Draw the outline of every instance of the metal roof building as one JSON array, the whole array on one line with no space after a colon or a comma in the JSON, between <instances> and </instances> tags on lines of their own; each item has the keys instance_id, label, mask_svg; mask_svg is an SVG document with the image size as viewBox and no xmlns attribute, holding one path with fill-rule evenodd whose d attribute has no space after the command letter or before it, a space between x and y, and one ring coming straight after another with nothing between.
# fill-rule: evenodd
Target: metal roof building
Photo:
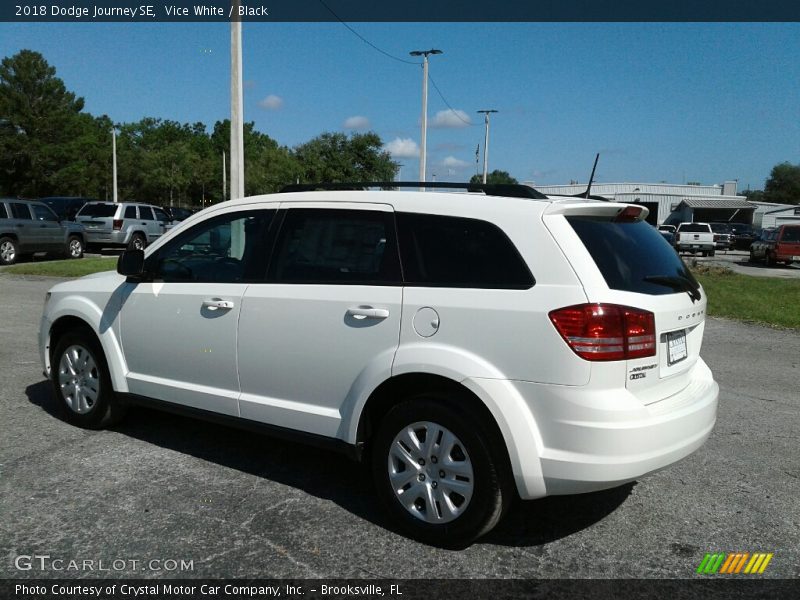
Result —
<instances>
[{"instance_id":1,"label":"metal roof building","mask_svg":"<svg viewBox=\"0 0 800 600\"><path fill-rule=\"evenodd\" d=\"M720 185L686 185L662 183L593 183L591 191L593 195L599 195L618 202L643 204L650 210L649 223L658 224L679 219L687 220L732 221L751 223L754 207L742 197L736 195L737 181L727 181ZM550 195L573 195L585 192L587 184L583 183L563 185L538 185L531 182L524 182L541 192Z\"/></svg>"}]
</instances>

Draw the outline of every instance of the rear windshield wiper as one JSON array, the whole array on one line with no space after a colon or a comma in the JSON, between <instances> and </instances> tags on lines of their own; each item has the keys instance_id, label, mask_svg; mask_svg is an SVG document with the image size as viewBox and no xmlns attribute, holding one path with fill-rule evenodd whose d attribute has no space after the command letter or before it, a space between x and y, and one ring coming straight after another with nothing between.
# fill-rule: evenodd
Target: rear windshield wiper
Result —
<instances>
[{"instance_id":1,"label":"rear windshield wiper","mask_svg":"<svg viewBox=\"0 0 800 600\"><path fill-rule=\"evenodd\" d=\"M687 292L693 302L700 300L701 296L699 289L691 280L685 277L675 276L647 276L643 278L644 281L667 286L679 291L683 291Z\"/></svg>"}]
</instances>

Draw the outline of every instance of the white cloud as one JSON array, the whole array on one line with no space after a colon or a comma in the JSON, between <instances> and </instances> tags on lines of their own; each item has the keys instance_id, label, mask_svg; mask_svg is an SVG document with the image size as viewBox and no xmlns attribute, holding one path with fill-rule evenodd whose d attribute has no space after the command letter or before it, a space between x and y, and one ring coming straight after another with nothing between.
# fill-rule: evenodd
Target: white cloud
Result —
<instances>
[{"instance_id":1,"label":"white cloud","mask_svg":"<svg viewBox=\"0 0 800 600\"><path fill-rule=\"evenodd\" d=\"M409 138L402 139L398 137L384 146L384 149L390 153L394 158L412 158L420 156L420 150L416 142Z\"/></svg>"},{"instance_id":2,"label":"white cloud","mask_svg":"<svg viewBox=\"0 0 800 600\"><path fill-rule=\"evenodd\" d=\"M472 124L471 120L465 111L457 109L453 110L449 110L438 111L428 125L433 128L463 128Z\"/></svg>"},{"instance_id":3,"label":"white cloud","mask_svg":"<svg viewBox=\"0 0 800 600\"><path fill-rule=\"evenodd\" d=\"M258 103L260 107L266 110L278 110L283 107L284 102L282 98L274 94L270 94Z\"/></svg>"},{"instance_id":4,"label":"white cloud","mask_svg":"<svg viewBox=\"0 0 800 600\"><path fill-rule=\"evenodd\" d=\"M466 167L470 165L468 162L458 159L453 156L448 156L442 161L442 165L447 168L452 169L461 169Z\"/></svg>"},{"instance_id":5,"label":"white cloud","mask_svg":"<svg viewBox=\"0 0 800 600\"><path fill-rule=\"evenodd\" d=\"M363 116L353 116L346 119L343 125L343 129L360 130L364 130L370 128L370 122L368 118Z\"/></svg>"}]
</instances>

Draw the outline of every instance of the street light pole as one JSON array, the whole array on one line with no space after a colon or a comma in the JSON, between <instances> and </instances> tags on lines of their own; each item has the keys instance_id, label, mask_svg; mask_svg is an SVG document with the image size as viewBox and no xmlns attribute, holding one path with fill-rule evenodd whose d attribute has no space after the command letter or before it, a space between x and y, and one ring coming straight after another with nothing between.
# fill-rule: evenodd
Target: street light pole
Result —
<instances>
[{"instance_id":1,"label":"street light pole","mask_svg":"<svg viewBox=\"0 0 800 600\"><path fill-rule=\"evenodd\" d=\"M113 203L118 203L117 167L116 140L116 129L112 127L112 166L113 188Z\"/></svg>"},{"instance_id":2,"label":"street light pole","mask_svg":"<svg viewBox=\"0 0 800 600\"><path fill-rule=\"evenodd\" d=\"M243 107L242 84L242 56L241 19L238 15L239 0L233 0L234 11L237 15L231 23L231 119L230 142L231 149L230 164L230 199L236 199L244 197L244 167L243 134Z\"/></svg>"},{"instance_id":3,"label":"street light pole","mask_svg":"<svg viewBox=\"0 0 800 600\"><path fill-rule=\"evenodd\" d=\"M427 107L428 85L428 56L433 55L442 54L443 52L437 49L431 49L422 51L418 50L409 52L411 56L423 56L423 77L422 100L421 134L420 155L419 180L423 183L426 179L426 146L427 124Z\"/></svg>"},{"instance_id":4,"label":"street light pole","mask_svg":"<svg viewBox=\"0 0 800 600\"><path fill-rule=\"evenodd\" d=\"M496 113L499 111L492 109L486 110L479 110L478 113L483 113L485 116L485 134L484 153L483 172L482 181L485 185L487 183L488 163L489 139L489 126L490 120L489 115L492 113Z\"/></svg>"}]
</instances>

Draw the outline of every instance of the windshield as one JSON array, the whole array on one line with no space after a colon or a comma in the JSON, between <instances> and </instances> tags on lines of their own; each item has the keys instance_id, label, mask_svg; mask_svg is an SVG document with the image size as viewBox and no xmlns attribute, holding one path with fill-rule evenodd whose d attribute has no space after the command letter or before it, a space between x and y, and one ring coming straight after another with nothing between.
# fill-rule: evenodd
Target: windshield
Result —
<instances>
[{"instance_id":1,"label":"windshield","mask_svg":"<svg viewBox=\"0 0 800 600\"><path fill-rule=\"evenodd\" d=\"M117 206L116 204L110 204L100 203L94 204L90 203L83 206L77 214L77 216L90 217L111 217L115 214Z\"/></svg>"},{"instance_id":2,"label":"windshield","mask_svg":"<svg viewBox=\"0 0 800 600\"><path fill-rule=\"evenodd\" d=\"M700 286L673 248L655 229L645 222L616 222L606 219L576 216L566 218L596 263L608 286L612 289L656 295L676 293L678 287L668 285L663 279L677 278L690 284L694 290Z\"/></svg>"}]
</instances>

